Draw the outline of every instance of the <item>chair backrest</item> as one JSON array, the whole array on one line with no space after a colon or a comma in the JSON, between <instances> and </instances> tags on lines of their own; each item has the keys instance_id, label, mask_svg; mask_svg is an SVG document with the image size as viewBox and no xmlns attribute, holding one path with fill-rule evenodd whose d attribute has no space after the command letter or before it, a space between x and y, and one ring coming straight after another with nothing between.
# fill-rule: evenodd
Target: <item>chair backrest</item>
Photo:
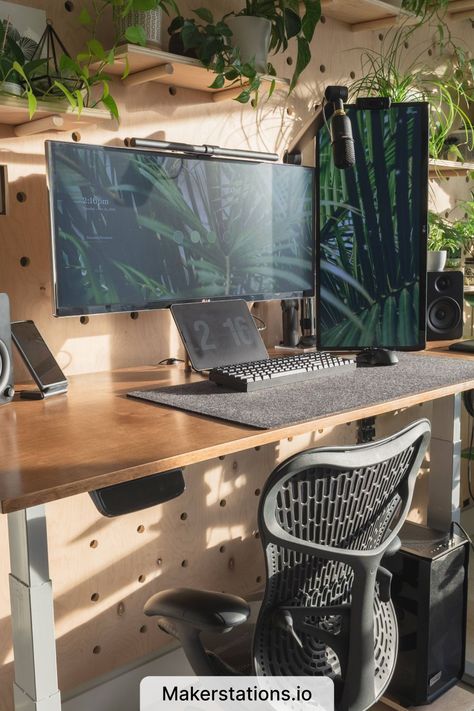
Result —
<instances>
[{"instance_id":1,"label":"chair backrest","mask_svg":"<svg viewBox=\"0 0 474 711\"><path fill-rule=\"evenodd\" d=\"M383 554L402 526L410 507L415 480L429 442L430 425L428 420L419 420L395 435L380 441L359 446L320 448L302 452L281 463L269 477L261 497L259 512L259 528L266 559L267 581L265 596L255 630L253 660L256 673L266 675L329 675L343 683L356 616L360 617L360 625L365 625L363 617L369 615L373 624L375 574ZM374 656L373 637L364 642ZM359 610L350 612L356 597ZM355 635L360 647L362 636ZM361 651L352 649L351 655Z\"/></svg>"}]
</instances>

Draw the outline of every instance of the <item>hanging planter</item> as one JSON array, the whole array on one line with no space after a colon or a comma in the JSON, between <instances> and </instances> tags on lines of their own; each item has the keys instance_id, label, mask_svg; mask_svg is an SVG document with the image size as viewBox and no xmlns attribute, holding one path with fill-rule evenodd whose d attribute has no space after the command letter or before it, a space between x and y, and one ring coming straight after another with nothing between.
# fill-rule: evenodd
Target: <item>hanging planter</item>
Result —
<instances>
[{"instance_id":1,"label":"hanging planter","mask_svg":"<svg viewBox=\"0 0 474 711\"><path fill-rule=\"evenodd\" d=\"M252 16L241 15L239 16L231 16L226 18L226 23L232 32L231 46L239 49L240 58L243 63L248 63L254 61L254 65L257 72L266 73L268 62L268 54L270 46L272 26L271 21L265 18Z\"/></svg>"}]
</instances>

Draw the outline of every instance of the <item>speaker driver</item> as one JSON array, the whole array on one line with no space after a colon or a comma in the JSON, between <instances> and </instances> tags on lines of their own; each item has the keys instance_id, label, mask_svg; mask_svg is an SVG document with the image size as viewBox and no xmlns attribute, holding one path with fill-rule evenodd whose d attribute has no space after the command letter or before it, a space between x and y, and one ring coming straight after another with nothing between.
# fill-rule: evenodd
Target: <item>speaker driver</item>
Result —
<instances>
[{"instance_id":1,"label":"speaker driver","mask_svg":"<svg viewBox=\"0 0 474 711\"><path fill-rule=\"evenodd\" d=\"M427 272L427 316L426 320L427 330L427 340L454 340L462 337L463 327L464 283L464 274L460 271L451 271L447 272Z\"/></svg>"},{"instance_id":2,"label":"speaker driver","mask_svg":"<svg viewBox=\"0 0 474 711\"><path fill-rule=\"evenodd\" d=\"M437 299L430 304L428 311L428 319L429 327L434 331L442 333L456 329L459 325L462 319L461 309L459 305L454 299L447 297Z\"/></svg>"}]
</instances>

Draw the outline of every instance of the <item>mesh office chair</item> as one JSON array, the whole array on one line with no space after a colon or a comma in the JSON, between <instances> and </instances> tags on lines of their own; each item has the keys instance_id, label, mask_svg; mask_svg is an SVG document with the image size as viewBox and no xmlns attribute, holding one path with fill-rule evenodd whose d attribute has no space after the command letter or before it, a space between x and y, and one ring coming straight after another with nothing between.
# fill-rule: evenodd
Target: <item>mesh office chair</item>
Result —
<instances>
[{"instance_id":1,"label":"mesh office chair","mask_svg":"<svg viewBox=\"0 0 474 711\"><path fill-rule=\"evenodd\" d=\"M409 511L416 477L429 442L431 426L427 420L419 420L395 435L380 441L359 446L320 448L299 453L279 465L270 476L262 492L259 509L259 528L266 559L266 589L254 632L252 670L258 675L328 675L334 679L337 711L361 711L370 707L386 689L395 666L398 643L397 621L390 597L391 574L381 566L383 556L395 553L400 547L398 533ZM215 655L205 650L199 636L201 632L228 631L248 618L249 608L243 599L226 594L181 588L158 593L146 603L145 614L158 617L160 627L180 640L193 669L199 675L238 674Z\"/></svg>"}]
</instances>

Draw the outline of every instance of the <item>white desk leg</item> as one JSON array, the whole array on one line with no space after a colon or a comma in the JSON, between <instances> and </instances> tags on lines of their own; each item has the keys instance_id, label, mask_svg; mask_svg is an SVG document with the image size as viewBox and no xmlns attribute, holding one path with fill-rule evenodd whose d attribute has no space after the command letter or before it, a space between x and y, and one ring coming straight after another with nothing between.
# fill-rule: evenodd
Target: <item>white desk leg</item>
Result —
<instances>
[{"instance_id":1,"label":"white desk leg","mask_svg":"<svg viewBox=\"0 0 474 711\"><path fill-rule=\"evenodd\" d=\"M448 531L452 520L459 520L460 514L461 429L461 410L462 404L461 393L439 399L433 401L432 434L430 450L430 468L427 524L433 528L444 531Z\"/></svg>"},{"instance_id":2,"label":"white desk leg","mask_svg":"<svg viewBox=\"0 0 474 711\"><path fill-rule=\"evenodd\" d=\"M61 711L60 693L58 689L52 587L49 572L46 522L44 506L37 506L8 515L9 542L11 567L10 584L15 675L14 690L14 711Z\"/></svg>"}]
</instances>

